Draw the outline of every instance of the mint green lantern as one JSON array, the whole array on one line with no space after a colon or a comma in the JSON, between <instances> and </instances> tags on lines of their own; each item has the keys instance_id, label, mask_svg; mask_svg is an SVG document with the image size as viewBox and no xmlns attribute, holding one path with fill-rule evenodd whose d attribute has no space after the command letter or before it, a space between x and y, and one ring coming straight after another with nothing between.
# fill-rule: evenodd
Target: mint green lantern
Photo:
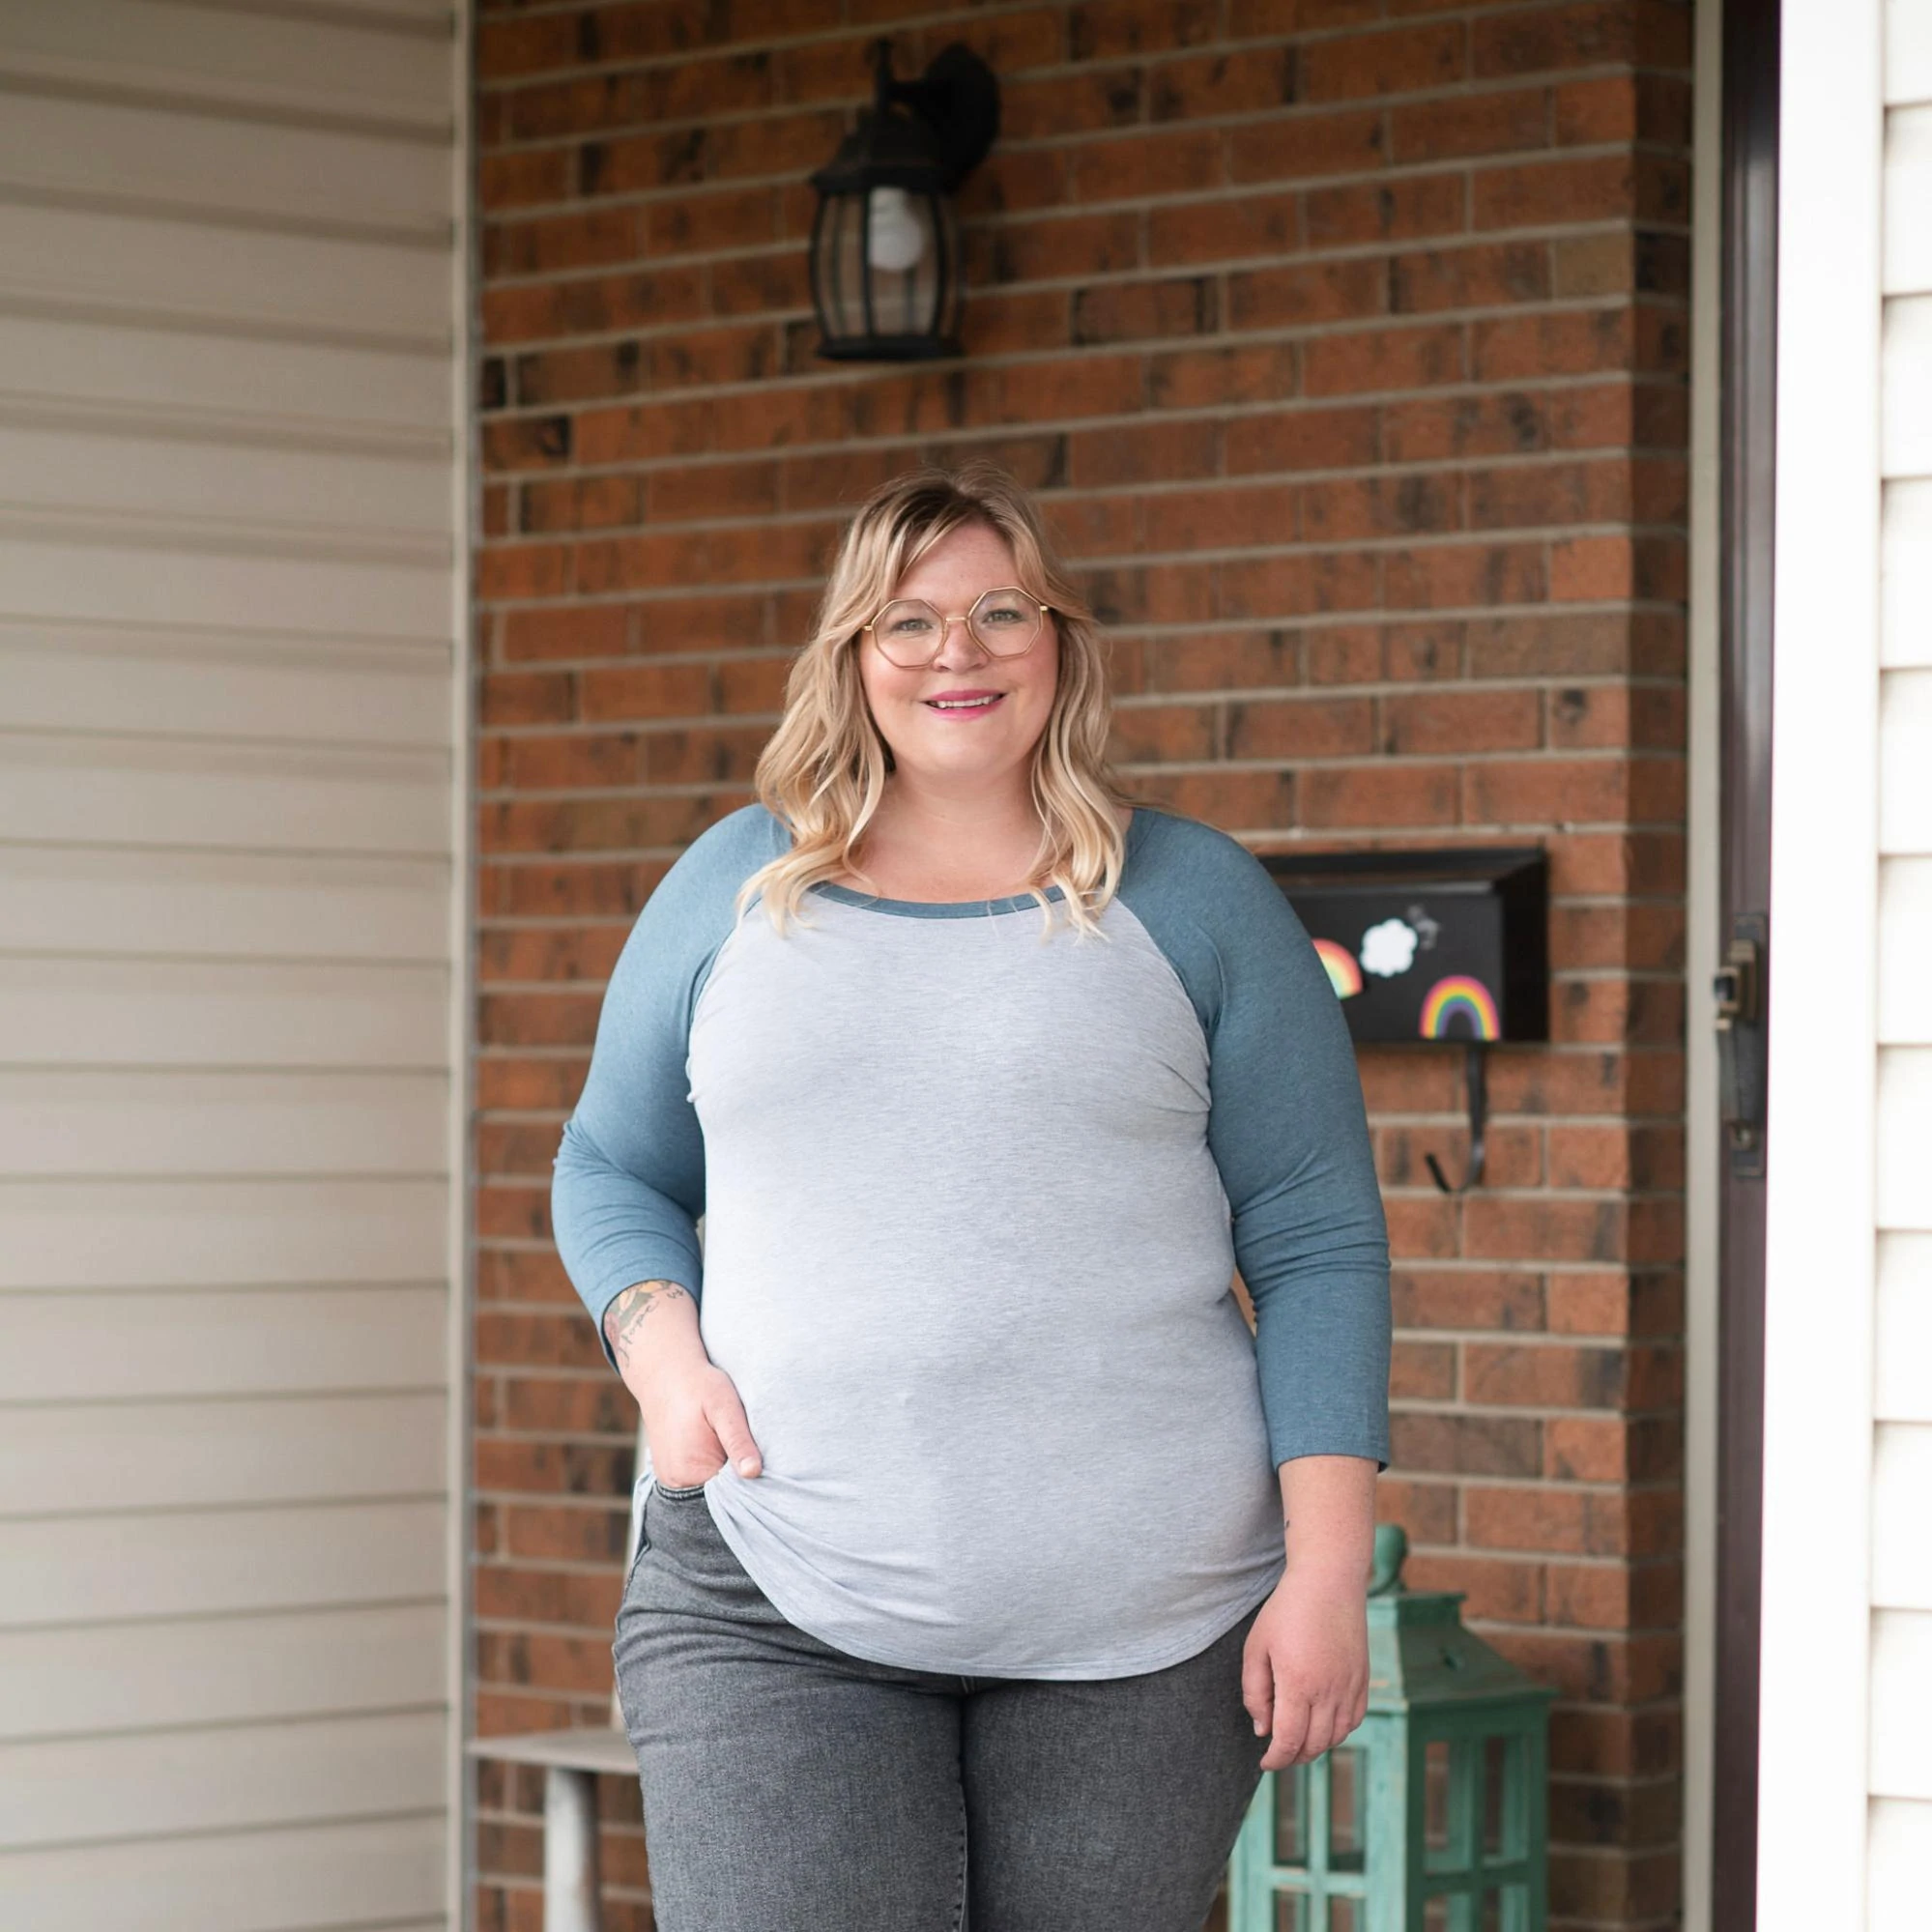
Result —
<instances>
[{"instance_id":1,"label":"mint green lantern","mask_svg":"<svg viewBox=\"0 0 1932 1932\"><path fill-rule=\"evenodd\" d=\"M1368 1615L1370 1682L1366 1718L1347 1740L1313 1762L1264 1774L1236 1843L1228 1872L1229 1932L1544 1932L1546 1921L1546 1781L1548 1707L1555 1690L1528 1678L1459 1623L1460 1592L1411 1592L1400 1583L1407 1538L1399 1525L1376 1530Z\"/></svg>"}]
</instances>

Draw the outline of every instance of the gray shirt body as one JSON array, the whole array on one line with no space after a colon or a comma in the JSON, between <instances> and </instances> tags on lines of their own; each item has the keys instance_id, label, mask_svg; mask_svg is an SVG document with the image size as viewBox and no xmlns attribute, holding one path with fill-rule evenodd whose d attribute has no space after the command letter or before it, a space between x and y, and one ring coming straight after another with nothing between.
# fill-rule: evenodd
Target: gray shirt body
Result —
<instances>
[{"instance_id":1,"label":"gray shirt body","mask_svg":"<svg viewBox=\"0 0 1932 1932\"><path fill-rule=\"evenodd\" d=\"M706 1350L738 1388L764 1467L751 1479L727 1464L706 1485L718 1530L775 1606L798 1627L855 1656L952 1674L1073 1679L1146 1672L1197 1653L1269 1593L1284 1564L1277 1465L1285 1452L1386 1456L1387 1253L1351 1058L1328 980L1278 891L1241 848L1192 822L1137 812L1126 881L1088 938L1028 898L933 907L819 886L782 937L759 907L732 924L729 895L783 833L755 806L713 830L711 905L726 880L724 923L699 954L666 943L613 976L591 1081L560 1153L556 1203L559 1244L593 1314L632 1281L679 1279L697 1293ZM1226 962L1243 921L1197 946L1184 894L1160 890L1171 867L1199 874L1203 857L1252 893L1261 878L1259 961ZM1243 971L1281 982L1275 1006L1303 1038L1271 1066L1216 1065L1215 1035L1248 1056L1234 1005ZM1223 1134L1280 1137L1239 1163L1254 1255L1242 1264L1273 1350L1274 1390L1230 1288L1242 1232L1212 1132L1224 1103ZM674 1082L697 1137L701 1192L683 1191L649 1122L666 1097L641 1081ZM697 1211L706 1216L702 1274L678 1247Z\"/></svg>"}]
</instances>

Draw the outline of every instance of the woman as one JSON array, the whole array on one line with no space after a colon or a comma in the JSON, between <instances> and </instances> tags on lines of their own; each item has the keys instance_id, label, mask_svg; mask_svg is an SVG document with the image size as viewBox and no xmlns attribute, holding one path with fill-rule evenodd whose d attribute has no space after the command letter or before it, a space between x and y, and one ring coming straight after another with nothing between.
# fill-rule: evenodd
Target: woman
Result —
<instances>
[{"instance_id":1,"label":"woman","mask_svg":"<svg viewBox=\"0 0 1932 1932\"><path fill-rule=\"evenodd\" d=\"M618 1687L640 1767L655 1912L662 1932L1197 1932L1261 1772L1319 1756L1364 1717L1373 1478L1387 1464L1388 1254L1358 1081L1340 1009L1308 937L1259 863L1229 837L1187 818L1131 805L1107 771L1108 698L1094 620L1050 552L1033 504L996 470L911 475L878 491L850 525L748 805L706 831L656 887L613 971L587 1082L557 1160L553 1206L559 1249L642 1413L649 1447L644 1532L616 1626ZM1252 1335L1230 1289L1237 1261L1258 1315Z\"/></svg>"}]
</instances>

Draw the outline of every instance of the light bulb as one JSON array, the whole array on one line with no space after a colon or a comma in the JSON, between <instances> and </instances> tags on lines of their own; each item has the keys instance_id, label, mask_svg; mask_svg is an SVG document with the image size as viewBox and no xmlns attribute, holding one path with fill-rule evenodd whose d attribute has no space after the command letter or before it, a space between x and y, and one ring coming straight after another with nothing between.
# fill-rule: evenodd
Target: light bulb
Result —
<instances>
[{"instance_id":1,"label":"light bulb","mask_svg":"<svg viewBox=\"0 0 1932 1932\"><path fill-rule=\"evenodd\" d=\"M916 266L924 251L924 233L905 189L881 185L871 189L869 207L868 260L873 270L903 274Z\"/></svg>"}]
</instances>

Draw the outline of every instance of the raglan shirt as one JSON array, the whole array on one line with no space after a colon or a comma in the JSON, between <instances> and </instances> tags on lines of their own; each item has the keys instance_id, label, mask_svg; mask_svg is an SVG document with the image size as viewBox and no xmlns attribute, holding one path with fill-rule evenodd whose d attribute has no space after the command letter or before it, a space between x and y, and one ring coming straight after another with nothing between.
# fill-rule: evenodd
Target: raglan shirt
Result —
<instances>
[{"instance_id":1,"label":"raglan shirt","mask_svg":"<svg viewBox=\"0 0 1932 1932\"><path fill-rule=\"evenodd\" d=\"M557 1247L593 1319L628 1285L666 1279L692 1293L706 1352L737 1387L764 1467L748 1479L728 1462L704 1486L718 1531L781 1615L848 1655L964 1675L1078 1680L1149 1672L1197 1653L1271 1592L1284 1565L1278 1464L1310 1454L1352 1454L1387 1467L1390 1312L1386 1233L1353 1053L1339 1003L1305 930L1258 859L1214 827L1147 807L1134 811L1121 884L1090 937L1029 895L957 905L898 901L822 881L781 936L757 899L735 918L736 888L790 843L781 821L753 804L713 824L673 865L639 916L612 974L586 1084L556 1157L552 1207ZM1252 1334L1230 1290L1236 1264L1256 1311Z\"/></svg>"}]
</instances>

